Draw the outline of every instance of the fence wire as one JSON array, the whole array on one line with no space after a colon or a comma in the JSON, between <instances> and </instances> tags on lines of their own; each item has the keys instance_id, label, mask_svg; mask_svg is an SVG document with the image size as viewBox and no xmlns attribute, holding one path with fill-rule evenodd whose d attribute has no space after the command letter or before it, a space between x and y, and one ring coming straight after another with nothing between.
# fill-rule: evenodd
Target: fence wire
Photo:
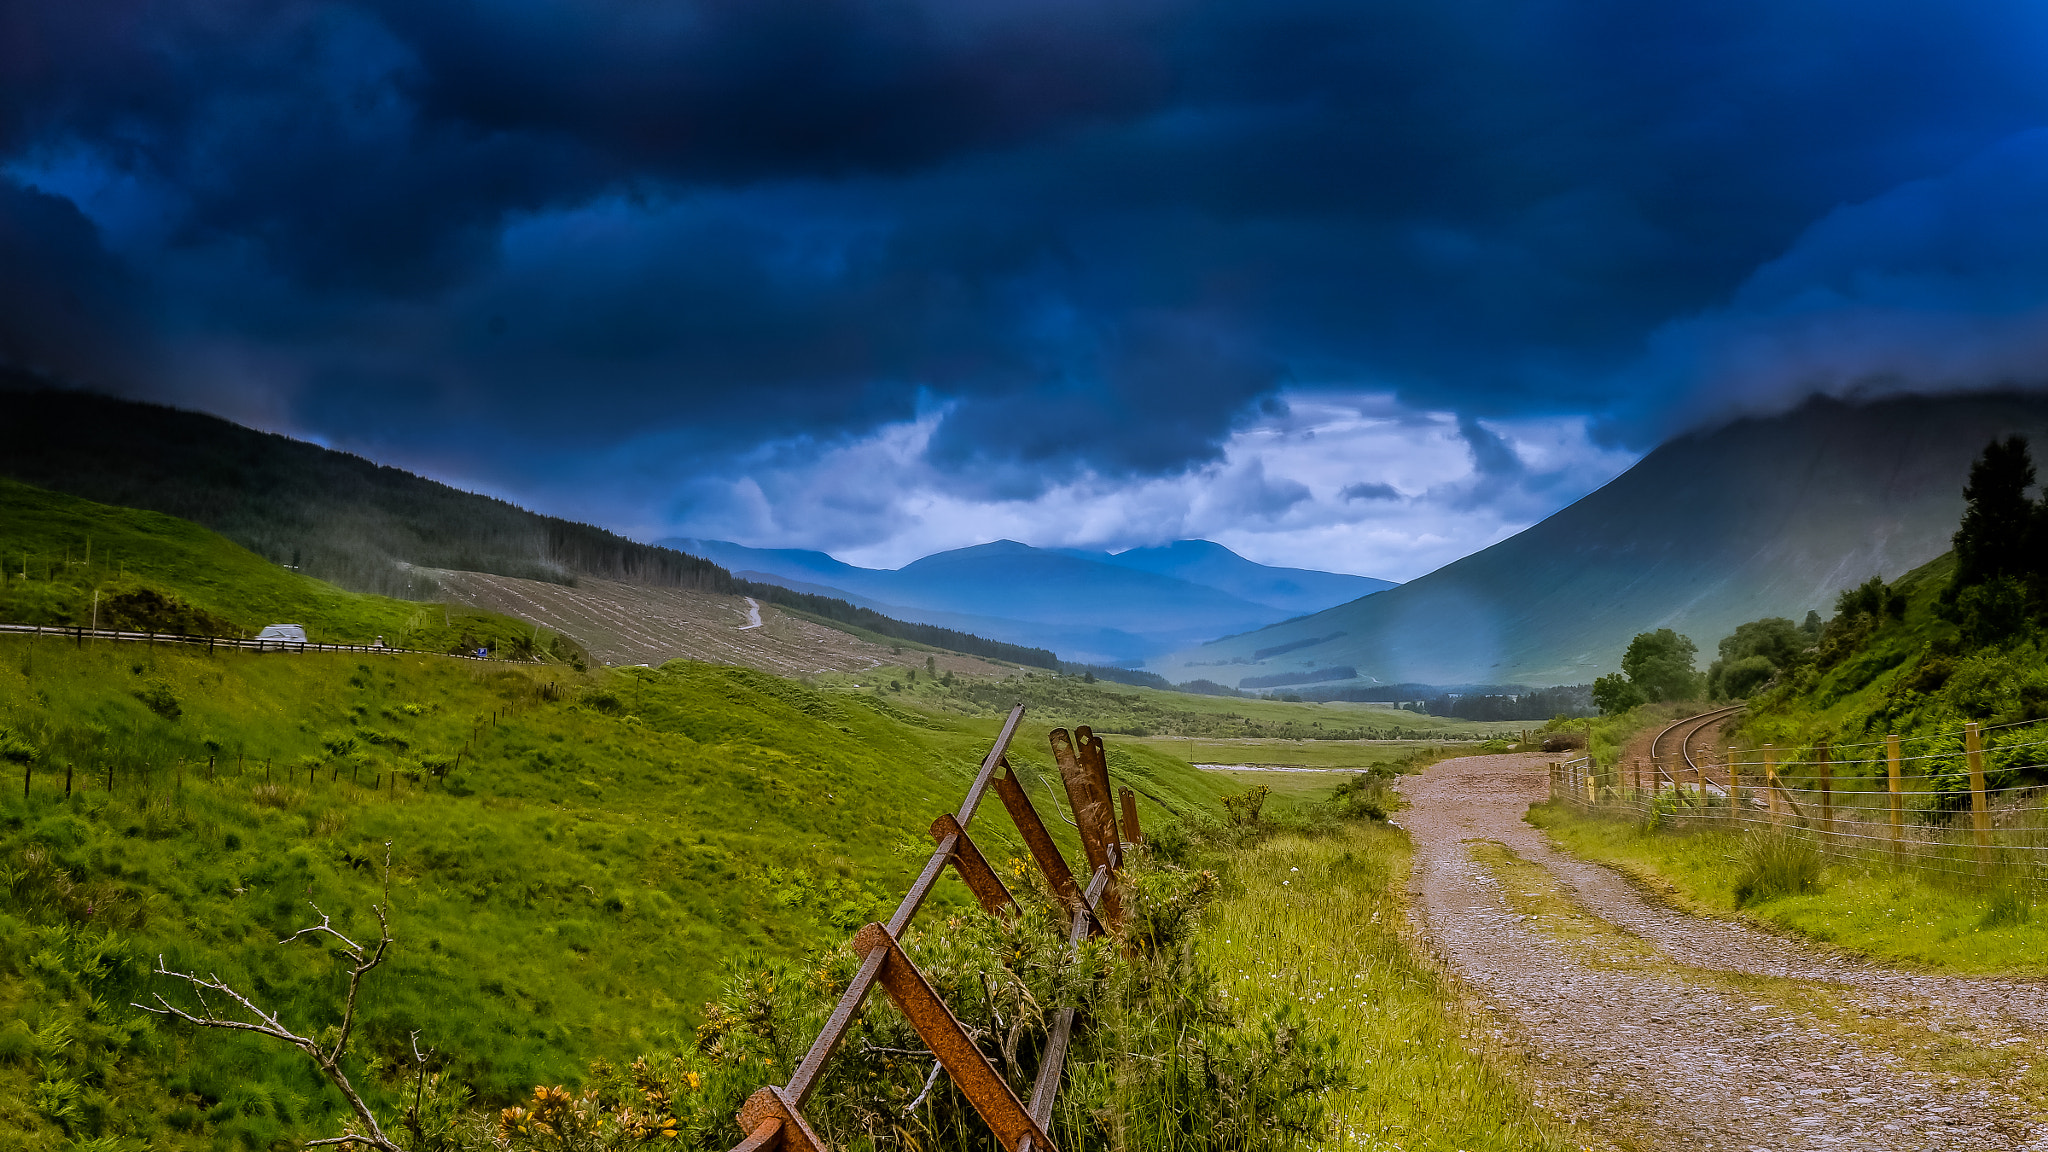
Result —
<instances>
[{"instance_id":1,"label":"fence wire","mask_svg":"<svg viewBox=\"0 0 2048 1152\"><path fill-rule=\"evenodd\" d=\"M1984 727L1898 740L1902 755L1886 756L1887 741L1848 745L1818 745L1803 759L1779 759L1767 748L1732 751L1711 760L1692 752L1600 765L1583 756L1551 765L1551 797L1585 813L1678 829L1775 830L1809 839L1830 857L1872 865L1882 864L1980 883L2048 885L2048 783L2048 759L2012 756L2015 752L2048 746L2048 739L1983 745ZM1903 754L1905 745L1948 741L1954 750ZM1880 751L1842 759L1835 753L1871 747Z\"/></svg>"}]
</instances>

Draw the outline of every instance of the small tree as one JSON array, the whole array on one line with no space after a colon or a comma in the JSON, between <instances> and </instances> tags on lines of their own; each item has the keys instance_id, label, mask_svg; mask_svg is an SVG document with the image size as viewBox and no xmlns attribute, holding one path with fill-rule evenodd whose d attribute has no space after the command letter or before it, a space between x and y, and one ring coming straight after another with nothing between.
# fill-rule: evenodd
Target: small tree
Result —
<instances>
[{"instance_id":1,"label":"small tree","mask_svg":"<svg viewBox=\"0 0 2048 1152\"><path fill-rule=\"evenodd\" d=\"M1604 715L1612 715L1627 711L1646 702L1643 692L1624 674L1614 673L1595 679L1592 689L1592 700Z\"/></svg>"},{"instance_id":2,"label":"small tree","mask_svg":"<svg viewBox=\"0 0 2048 1152\"><path fill-rule=\"evenodd\" d=\"M1949 597L1968 587L1983 584L2002 576L2028 577L2028 555L2034 543L2041 512L2026 494L2036 477L2025 438L2011 435L2003 441L1992 441L1972 466L1964 493L1966 509L1953 541L1958 562Z\"/></svg>"},{"instance_id":3,"label":"small tree","mask_svg":"<svg viewBox=\"0 0 2048 1152\"><path fill-rule=\"evenodd\" d=\"M1668 628L1661 628L1654 632L1638 634L1631 643L1622 660L1622 668L1631 683L1650 701L1692 699L1700 693L1700 678L1693 665L1698 650L1692 641Z\"/></svg>"}]
</instances>

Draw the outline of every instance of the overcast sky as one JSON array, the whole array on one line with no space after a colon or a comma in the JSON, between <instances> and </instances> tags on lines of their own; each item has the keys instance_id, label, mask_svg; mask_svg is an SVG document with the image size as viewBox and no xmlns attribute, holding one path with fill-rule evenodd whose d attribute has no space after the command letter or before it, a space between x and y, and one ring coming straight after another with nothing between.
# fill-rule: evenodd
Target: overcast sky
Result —
<instances>
[{"instance_id":1,"label":"overcast sky","mask_svg":"<svg viewBox=\"0 0 2048 1152\"><path fill-rule=\"evenodd\" d=\"M409 0L303 3L286 0L23 0L0 7L0 357L66 381L181 404L328 443L647 538L682 534L812 548L883 566L993 538L1116 548L1207 536L1257 559L1405 579L1506 536L1608 480L1667 435L1828 395L2040 385L2048 375L2048 8L2036 3L1729 0L1538 2L831 0Z\"/></svg>"}]
</instances>

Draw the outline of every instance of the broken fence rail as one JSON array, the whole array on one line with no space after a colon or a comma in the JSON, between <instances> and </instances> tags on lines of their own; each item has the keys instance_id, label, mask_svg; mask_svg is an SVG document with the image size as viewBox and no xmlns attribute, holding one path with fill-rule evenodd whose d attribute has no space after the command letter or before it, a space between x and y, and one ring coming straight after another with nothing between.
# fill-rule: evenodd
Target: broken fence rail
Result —
<instances>
[{"instance_id":1,"label":"broken fence rail","mask_svg":"<svg viewBox=\"0 0 2048 1152\"><path fill-rule=\"evenodd\" d=\"M243 639L179 633L129 631L72 626L0 624L0 633L72 639L81 645L87 640L108 640L125 642L170 643L205 647L209 651L221 649L260 652L316 653L329 652L348 652L440 656L466 660L527 663L498 657L480 657L463 653L420 650L374 645L347 645L294 641Z\"/></svg>"},{"instance_id":2,"label":"broken fence rail","mask_svg":"<svg viewBox=\"0 0 2048 1152\"><path fill-rule=\"evenodd\" d=\"M1012 708L957 812L940 815L930 828L937 847L887 923L871 923L860 929L851 943L862 964L787 1084L761 1087L747 1101L736 1118L745 1138L732 1152L826 1152L827 1146L806 1121L803 1108L872 989L879 984L1008 1152L1058 1152L1048 1132L1075 1020L1073 1007L1061 1007L1050 1030L1029 1102L1021 1101L901 948L900 939L946 868L950 864L989 914L1016 914L1017 904L969 836L968 829L986 792L993 786L1054 895L1071 915L1069 946L1077 948L1089 935L1117 931L1122 924L1115 877L1122 864L1123 844L1140 840L1135 798L1128 786L1112 801L1103 741L1086 727L1052 730L1050 741L1090 867L1088 884L1079 885L1005 756L1025 710L1021 703ZM1123 828L1120 842L1115 814L1120 801Z\"/></svg>"}]
</instances>

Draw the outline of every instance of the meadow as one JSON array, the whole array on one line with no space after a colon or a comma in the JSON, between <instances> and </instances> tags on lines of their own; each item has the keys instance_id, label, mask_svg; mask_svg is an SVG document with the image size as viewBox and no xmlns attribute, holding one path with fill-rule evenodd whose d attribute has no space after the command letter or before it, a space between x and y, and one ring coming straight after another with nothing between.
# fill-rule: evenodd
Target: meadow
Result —
<instances>
[{"instance_id":1,"label":"meadow","mask_svg":"<svg viewBox=\"0 0 2048 1152\"><path fill-rule=\"evenodd\" d=\"M29 1147L62 1147L74 1133L153 1131L162 1147L204 1146L224 1131L254 1145L327 1126L336 1103L289 1055L234 1038L193 1040L155 1028L124 1005L153 989L144 958L220 972L311 1027L333 1015L333 959L318 949L269 945L315 918L310 900L344 923L363 924L386 843L393 847L398 952L364 1017L370 1052L391 1059L413 1029L488 1102L577 1076L591 1058L626 1059L664 1033L688 1033L734 959L801 955L831 944L891 905L929 849L928 822L956 803L995 728L992 720L912 714L864 694L824 692L743 669L690 664L579 675L562 666L483 665L423 656L205 654L180 648L0 639L0 745L17 777L0 810L0 860L8 870L0 927L0 1001L13 1007L12 1040L0 1040L0 1120L38 1134ZM1227 785L1143 749L1112 749L1112 773L1139 790L1147 822L1208 806ZM1021 734L1012 757L1043 807L1059 808L1043 722ZM976 825L991 857L1021 852L1005 821ZM967 894L948 878L938 906L967 906ZM70 1103L34 1104L42 1084Z\"/></svg>"},{"instance_id":2,"label":"meadow","mask_svg":"<svg viewBox=\"0 0 2048 1152\"><path fill-rule=\"evenodd\" d=\"M1616 866L1677 906L1708 915L1739 918L1876 959L1963 973L2037 977L2048 974L2048 918L2037 915L2035 893L1962 878L1946 878L1882 863L1814 857L1806 875L1791 883L1758 882L1760 840L1769 833L1714 830L1647 829L1628 821L1578 813L1559 803L1534 806L1527 818L1576 855Z\"/></svg>"}]
</instances>

